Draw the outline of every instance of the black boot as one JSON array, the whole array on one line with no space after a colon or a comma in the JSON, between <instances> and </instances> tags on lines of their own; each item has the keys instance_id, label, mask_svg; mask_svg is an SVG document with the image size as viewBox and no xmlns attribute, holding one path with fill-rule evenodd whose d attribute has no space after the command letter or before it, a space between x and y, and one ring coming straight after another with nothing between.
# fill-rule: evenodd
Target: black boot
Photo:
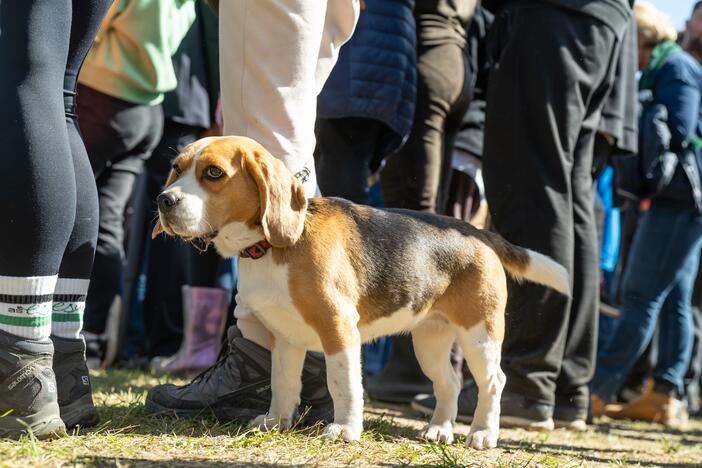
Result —
<instances>
[{"instance_id":1,"label":"black boot","mask_svg":"<svg viewBox=\"0 0 702 468\"><path fill-rule=\"evenodd\" d=\"M179 386L168 384L159 385L149 390L146 401L146 407L153 412L181 417L202 417L210 414L223 421L233 421L244 424L248 423L254 418L269 411L271 396L270 377L271 367L271 355L269 351L244 338L236 327L232 325L228 332L227 346L223 351L217 363L194 379L190 384ZM326 369L324 360L316 353L308 353L303 367L300 411L303 424L313 424L317 422L329 422L333 417L333 405L326 383Z\"/></svg>"},{"instance_id":2,"label":"black boot","mask_svg":"<svg viewBox=\"0 0 702 468\"><path fill-rule=\"evenodd\" d=\"M419 394L433 393L432 382L424 375L415 356L411 336L407 335L394 336L391 358L387 366L378 375L368 378L365 384L365 389L370 399L394 403L411 403L414 397Z\"/></svg>"},{"instance_id":3,"label":"black boot","mask_svg":"<svg viewBox=\"0 0 702 468\"><path fill-rule=\"evenodd\" d=\"M31 432L39 439L50 438L65 435L65 425L61 419L57 396L57 386L52 364L54 348L51 341L41 342L18 337L0 330L0 438L11 438L16 439Z\"/></svg>"},{"instance_id":4,"label":"black boot","mask_svg":"<svg viewBox=\"0 0 702 468\"><path fill-rule=\"evenodd\" d=\"M86 346L84 338L70 339L52 336L55 351L53 365L54 371L57 377L58 399L62 418L68 430L77 426L86 427L91 427L99 424L100 418L92 398L92 391L86 359Z\"/></svg>"}]
</instances>

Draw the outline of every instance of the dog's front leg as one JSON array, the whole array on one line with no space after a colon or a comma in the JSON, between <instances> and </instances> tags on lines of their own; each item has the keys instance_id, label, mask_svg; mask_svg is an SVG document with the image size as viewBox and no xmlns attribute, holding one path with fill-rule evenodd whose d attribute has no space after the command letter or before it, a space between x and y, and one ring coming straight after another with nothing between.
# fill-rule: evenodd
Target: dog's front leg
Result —
<instances>
[{"instance_id":1,"label":"dog's front leg","mask_svg":"<svg viewBox=\"0 0 702 468\"><path fill-rule=\"evenodd\" d=\"M271 387L272 397L268 414L259 416L252 421L251 425L262 430L269 430L276 427L287 428L292 424L292 417L300 401L301 383L301 375L306 349L291 344L286 339L279 336L275 336L274 346L271 352L272 365L271 372Z\"/></svg>"},{"instance_id":2,"label":"dog's front leg","mask_svg":"<svg viewBox=\"0 0 702 468\"><path fill-rule=\"evenodd\" d=\"M356 328L345 339L344 347L329 354L325 346L328 385L334 404L334 422L326 427L322 436L329 439L336 439L340 437L347 441L354 441L359 440L363 429L363 395L361 361L361 347L360 336Z\"/></svg>"}]
</instances>

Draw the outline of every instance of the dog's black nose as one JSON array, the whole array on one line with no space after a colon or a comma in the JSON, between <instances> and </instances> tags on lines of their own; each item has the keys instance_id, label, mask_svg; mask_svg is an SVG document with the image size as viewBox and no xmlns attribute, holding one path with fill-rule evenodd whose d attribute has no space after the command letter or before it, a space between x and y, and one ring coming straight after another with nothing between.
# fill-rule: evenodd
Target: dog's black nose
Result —
<instances>
[{"instance_id":1,"label":"dog's black nose","mask_svg":"<svg viewBox=\"0 0 702 468\"><path fill-rule=\"evenodd\" d=\"M178 194L170 193L161 193L157 198L157 203L160 211L165 213L169 211L178 204L181 198Z\"/></svg>"}]
</instances>

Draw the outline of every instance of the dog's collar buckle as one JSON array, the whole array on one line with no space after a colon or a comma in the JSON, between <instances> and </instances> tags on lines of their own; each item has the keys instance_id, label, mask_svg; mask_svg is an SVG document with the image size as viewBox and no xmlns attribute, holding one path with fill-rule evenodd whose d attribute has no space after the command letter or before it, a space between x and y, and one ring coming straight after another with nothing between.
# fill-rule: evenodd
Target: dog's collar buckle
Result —
<instances>
[{"instance_id":1,"label":"dog's collar buckle","mask_svg":"<svg viewBox=\"0 0 702 468\"><path fill-rule=\"evenodd\" d=\"M239 258L250 258L255 260L260 258L264 256L272 246L270 244L266 239L264 239L250 246L243 249L239 253Z\"/></svg>"}]
</instances>

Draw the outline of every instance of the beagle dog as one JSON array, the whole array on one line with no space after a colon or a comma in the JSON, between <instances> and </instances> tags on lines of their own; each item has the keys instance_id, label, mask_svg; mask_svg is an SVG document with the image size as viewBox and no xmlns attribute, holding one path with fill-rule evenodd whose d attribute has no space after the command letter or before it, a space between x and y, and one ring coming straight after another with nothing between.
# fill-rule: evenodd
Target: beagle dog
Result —
<instances>
[{"instance_id":1,"label":"beagle dog","mask_svg":"<svg viewBox=\"0 0 702 468\"><path fill-rule=\"evenodd\" d=\"M570 290L567 270L546 256L512 245L498 235L451 218L409 210L375 209L336 198L306 198L302 187L283 164L256 142L244 137L209 137L190 144L175 160L164 191L158 196L159 218L153 236L163 232L190 240L198 238L213 243L223 257L239 256L238 303L252 310L274 337L272 352L272 399L269 412L251 423L263 429L289 426L299 403L302 364L307 350L323 351L326 357L328 385L334 404L334 422L326 427L322 436L332 439L359 440L362 431L363 403L361 344L382 336L411 332L417 358L425 374L432 380L437 401L433 416L421 435L429 440L451 442L461 382L448 361L453 341L459 342L479 390L479 399L466 444L476 449L495 448L498 439L500 398L506 379L500 365L504 326L504 312L507 299L506 276L542 284L568 296Z\"/></svg>"}]
</instances>

